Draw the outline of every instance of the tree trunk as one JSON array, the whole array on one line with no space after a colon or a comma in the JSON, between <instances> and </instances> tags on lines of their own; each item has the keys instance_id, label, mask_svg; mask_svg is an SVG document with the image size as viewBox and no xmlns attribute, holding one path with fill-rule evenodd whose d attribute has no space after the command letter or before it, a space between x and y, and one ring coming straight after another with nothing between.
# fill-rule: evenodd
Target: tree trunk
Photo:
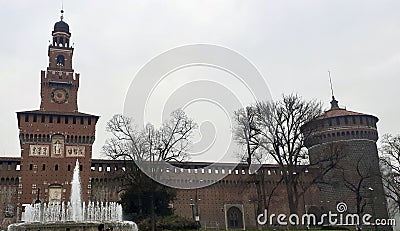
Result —
<instances>
[{"instance_id":1,"label":"tree trunk","mask_svg":"<svg viewBox=\"0 0 400 231\"><path fill-rule=\"evenodd\" d=\"M260 178L258 174L260 173L255 173L254 176L255 183L256 187L257 197L257 212L256 216L257 218L258 214L262 213L263 211L262 194L261 191L261 183L259 178ZM256 225L258 229L258 223L256 220ZM257 219L256 217L255 219Z\"/></svg>"},{"instance_id":2,"label":"tree trunk","mask_svg":"<svg viewBox=\"0 0 400 231\"><path fill-rule=\"evenodd\" d=\"M151 201L150 199L151 215L151 230L154 231L156 230L155 213L155 206L154 197L154 193L152 192L150 196Z\"/></svg>"},{"instance_id":3,"label":"tree trunk","mask_svg":"<svg viewBox=\"0 0 400 231\"><path fill-rule=\"evenodd\" d=\"M296 183L292 180L294 179L290 179L290 177L286 177L285 184L286 182L287 193L289 208L290 213L293 214L297 214L298 210L298 201L297 199L298 195L297 195L298 193L296 189Z\"/></svg>"}]
</instances>

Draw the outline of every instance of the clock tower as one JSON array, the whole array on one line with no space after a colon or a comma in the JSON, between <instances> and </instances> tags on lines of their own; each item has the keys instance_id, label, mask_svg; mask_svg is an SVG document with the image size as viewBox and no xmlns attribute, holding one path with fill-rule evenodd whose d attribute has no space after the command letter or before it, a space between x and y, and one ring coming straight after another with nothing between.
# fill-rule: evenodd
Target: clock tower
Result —
<instances>
[{"instance_id":1,"label":"clock tower","mask_svg":"<svg viewBox=\"0 0 400 231\"><path fill-rule=\"evenodd\" d=\"M61 11L61 20L55 23L52 33L52 41L48 48L49 65L45 71L41 71L41 101L39 110L17 112L21 153L21 171L18 189L18 207L23 210L24 205L38 202L45 203L69 201L71 192L71 182L76 159L79 163L83 201L88 201L91 197L90 172L92 153L92 145L95 139L95 129L99 116L78 112L77 96L80 78L78 74L73 72L72 61L74 48L70 44L71 35L68 24L63 19L63 11Z\"/></svg>"},{"instance_id":2,"label":"clock tower","mask_svg":"<svg viewBox=\"0 0 400 231\"><path fill-rule=\"evenodd\" d=\"M47 68L47 73L42 70L41 77L41 103L40 110L45 111L76 112L78 111L77 100L77 93L79 85L79 74L74 74L74 71L72 67L72 60L74 48L70 46L70 40L71 34L69 31L69 25L63 21L63 16L61 16L61 20L55 23L52 33L52 43L48 48L49 64Z\"/></svg>"}]
</instances>

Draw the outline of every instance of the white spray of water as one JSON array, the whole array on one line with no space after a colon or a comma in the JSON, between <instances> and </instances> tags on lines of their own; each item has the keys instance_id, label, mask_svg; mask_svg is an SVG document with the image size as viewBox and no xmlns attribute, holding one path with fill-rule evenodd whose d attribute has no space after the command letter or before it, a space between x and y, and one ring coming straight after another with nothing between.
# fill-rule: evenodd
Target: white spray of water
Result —
<instances>
[{"instance_id":1,"label":"white spray of water","mask_svg":"<svg viewBox=\"0 0 400 231\"><path fill-rule=\"evenodd\" d=\"M77 159L74 170L73 177L71 184L71 196L70 201L65 204L64 202L60 203L38 204L27 205L24 212L22 214L22 221L29 222L40 222L85 221L122 221L122 206L115 202L90 202L88 203L82 202L80 177L79 172L79 162Z\"/></svg>"}]
</instances>

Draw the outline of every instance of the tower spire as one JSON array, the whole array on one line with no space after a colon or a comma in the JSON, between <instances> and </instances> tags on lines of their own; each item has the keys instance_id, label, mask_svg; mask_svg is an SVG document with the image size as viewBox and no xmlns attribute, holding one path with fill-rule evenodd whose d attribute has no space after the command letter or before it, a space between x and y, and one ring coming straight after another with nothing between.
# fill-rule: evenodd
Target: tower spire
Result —
<instances>
[{"instance_id":1,"label":"tower spire","mask_svg":"<svg viewBox=\"0 0 400 231\"><path fill-rule=\"evenodd\" d=\"M61 21L62 21L64 17L63 14L64 13L63 6L63 1L61 1L62 5L61 9L60 13L61 11L61 16L60 17Z\"/></svg>"},{"instance_id":2,"label":"tower spire","mask_svg":"<svg viewBox=\"0 0 400 231\"><path fill-rule=\"evenodd\" d=\"M332 82L331 73L329 69L328 72L329 78L331 91L332 101L330 102L331 106L331 110L334 109L339 109L338 102L335 98L334 95L333 87Z\"/></svg>"}]
</instances>

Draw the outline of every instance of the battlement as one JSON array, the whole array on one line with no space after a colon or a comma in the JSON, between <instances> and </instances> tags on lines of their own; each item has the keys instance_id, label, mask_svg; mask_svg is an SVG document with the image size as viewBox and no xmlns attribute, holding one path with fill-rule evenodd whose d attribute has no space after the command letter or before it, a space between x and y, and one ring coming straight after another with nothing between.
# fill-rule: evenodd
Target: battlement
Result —
<instances>
[{"instance_id":1,"label":"battlement","mask_svg":"<svg viewBox=\"0 0 400 231\"><path fill-rule=\"evenodd\" d=\"M308 148L319 144L330 142L351 140L364 139L376 142L378 138L378 134L376 124L379 120L375 116L351 112L329 113L329 111L325 113L325 115L321 116L315 120L308 123L301 128L307 138L305 143Z\"/></svg>"},{"instance_id":2,"label":"battlement","mask_svg":"<svg viewBox=\"0 0 400 231\"><path fill-rule=\"evenodd\" d=\"M1 184L8 183L13 183L17 181L18 181L19 177L20 167L21 162L20 158L14 158L0 157L0 182Z\"/></svg>"},{"instance_id":3,"label":"battlement","mask_svg":"<svg viewBox=\"0 0 400 231\"><path fill-rule=\"evenodd\" d=\"M173 181L175 185L179 185L184 188L190 184L209 185L218 182L224 184L237 184L237 181L251 181L254 174L251 173L247 164L225 163L189 162L181 162L179 163L171 163L171 165L159 164L160 165L154 164L149 165L159 173L158 177L161 179L168 179L170 183ZM92 182L103 181L121 178L129 165L133 166L133 162L128 163L121 160L110 160L92 159L91 164L91 174ZM278 165L268 164L263 164L257 172L265 175L265 181L270 183L279 181L284 174L288 174L281 170ZM317 168L312 167L308 169L298 171L304 171L301 180L305 183L310 183L319 171Z\"/></svg>"}]
</instances>

